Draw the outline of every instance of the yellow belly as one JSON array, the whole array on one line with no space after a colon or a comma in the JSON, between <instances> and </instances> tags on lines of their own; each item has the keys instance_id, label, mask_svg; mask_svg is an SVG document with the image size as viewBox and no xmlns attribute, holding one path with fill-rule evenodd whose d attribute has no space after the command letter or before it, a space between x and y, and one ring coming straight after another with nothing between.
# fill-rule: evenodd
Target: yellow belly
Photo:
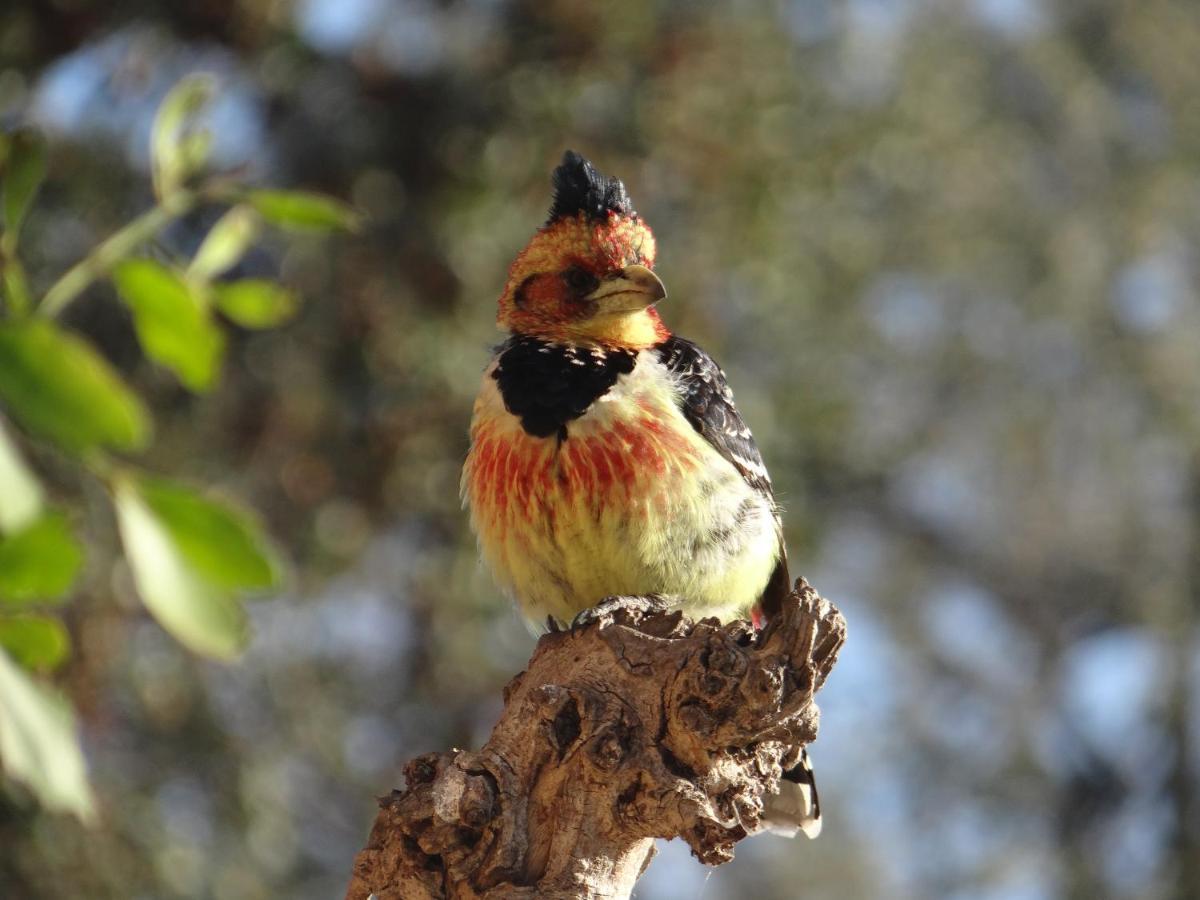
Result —
<instances>
[{"instance_id":1,"label":"yellow belly","mask_svg":"<svg viewBox=\"0 0 1200 900\"><path fill-rule=\"evenodd\" d=\"M463 473L463 491L485 560L528 617L540 623L548 614L566 622L607 595L658 593L680 596L690 615L744 616L761 594L778 557L779 539L771 501L750 489L737 471L688 427L682 429L655 410L641 407L631 419L603 411L591 421L580 420L567 440L528 436L506 412L489 415L486 406L472 427L472 445Z\"/></svg>"}]
</instances>

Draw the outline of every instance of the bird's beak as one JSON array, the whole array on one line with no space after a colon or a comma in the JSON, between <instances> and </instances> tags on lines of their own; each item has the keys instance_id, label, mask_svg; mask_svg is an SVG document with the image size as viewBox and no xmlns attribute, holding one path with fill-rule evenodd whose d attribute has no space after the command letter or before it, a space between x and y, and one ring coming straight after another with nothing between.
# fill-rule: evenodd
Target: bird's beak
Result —
<instances>
[{"instance_id":1,"label":"bird's beak","mask_svg":"<svg viewBox=\"0 0 1200 900\"><path fill-rule=\"evenodd\" d=\"M645 266L638 264L626 266L620 273L604 278L597 289L585 298L596 304L597 314L608 314L634 312L653 305L667 296L665 287L657 275Z\"/></svg>"}]
</instances>

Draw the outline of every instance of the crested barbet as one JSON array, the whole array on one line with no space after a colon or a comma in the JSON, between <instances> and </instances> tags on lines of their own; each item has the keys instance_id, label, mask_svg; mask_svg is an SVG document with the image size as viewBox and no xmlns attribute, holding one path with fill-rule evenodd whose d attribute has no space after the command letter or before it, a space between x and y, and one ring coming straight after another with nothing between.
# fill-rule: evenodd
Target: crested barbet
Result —
<instances>
[{"instance_id":1,"label":"crested barbet","mask_svg":"<svg viewBox=\"0 0 1200 900\"><path fill-rule=\"evenodd\" d=\"M569 622L609 595L669 595L692 617L771 617L790 588L779 510L761 454L737 407L723 371L702 348L668 331L655 306L668 295L654 269L656 239L636 212L622 181L602 175L581 155L568 150L553 175L554 198L547 220L513 262L498 306L497 325L509 334L487 366L475 406L461 488L482 553L496 577L530 620ZM821 817L806 755L768 804L768 820L776 831L817 835Z\"/></svg>"}]
</instances>

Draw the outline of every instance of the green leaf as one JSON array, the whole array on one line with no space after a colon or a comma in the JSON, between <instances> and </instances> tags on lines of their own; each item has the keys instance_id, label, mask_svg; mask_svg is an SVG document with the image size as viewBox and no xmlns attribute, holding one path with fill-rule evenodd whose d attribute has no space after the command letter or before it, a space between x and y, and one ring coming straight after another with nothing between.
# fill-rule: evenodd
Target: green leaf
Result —
<instances>
[{"instance_id":1,"label":"green leaf","mask_svg":"<svg viewBox=\"0 0 1200 900\"><path fill-rule=\"evenodd\" d=\"M0 647L7 651L18 664L28 669L40 671L50 671L58 667L69 655L71 644L66 628L60 620L44 616L27 614L0 618Z\"/></svg>"},{"instance_id":2,"label":"green leaf","mask_svg":"<svg viewBox=\"0 0 1200 900\"><path fill-rule=\"evenodd\" d=\"M230 590L262 590L278 586L282 569L275 551L250 513L227 502L203 497L187 487L164 479L142 478L138 484L142 498L157 517L189 564L203 577L217 586Z\"/></svg>"},{"instance_id":3,"label":"green leaf","mask_svg":"<svg viewBox=\"0 0 1200 900\"><path fill-rule=\"evenodd\" d=\"M295 314L298 304L294 293L271 281L258 279L245 279L213 286L217 308L236 324L248 329L263 329L276 326L289 319Z\"/></svg>"},{"instance_id":4,"label":"green leaf","mask_svg":"<svg viewBox=\"0 0 1200 900\"><path fill-rule=\"evenodd\" d=\"M214 140L211 132L206 129L198 129L187 134L179 141L178 152L182 169L187 172L194 173L202 171L210 158Z\"/></svg>"},{"instance_id":5,"label":"green leaf","mask_svg":"<svg viewBox=\"0 0 1200 900\"><path fill-rule=\"evenodd\" d=\"M225 346L224 335L213 321L205 304L178 274L153 260L135 259L122 262L113 273L113 280L119 292L133 313L135 329L146 355L173 371L184 385L196 392L206 391L213 384Z\"/></svg>"},{"instance_id":6,"label":"green leaf","mask_svg":"<svg viewBox=\"0 0 1200 900\"><path fill-rule=\"evenodd\" d=\"M206 108L215 92L215 79L210 75L201 73L184 77L165 97L156 114L151 134L151 155L155 192L159 198L165 197L181 186L187 178L204 167L207 161L208 143L205 139L196 140L196 116Z\"/></svg>"},{"instance_id":7,"label":"green leaf","mask_svg":"<svg viewBox=\"0 0 1200 900\"><path fill-rule=\"evenodd\" d=\"M11 236L9 240L13 243L36 194L44 178L46 170L46 152L44 140L33 131L21 131L10 137L4 180L4 229Z\"/></svg>"},{"instance_id":8,"label":"green leaf","mask_svg":"<svg viewBox=\"0 0 1200 900\"><path fill-rule=\"evenodd\" d=\"M62 598L73 584L83 560L83 550L72 534L64 516L59 513L48 513L22 530L0 540L0 606L52 601Z\"/></svg>"},{"instance_id":9,"label":"green leaf","mask_svg":"<svg viewBox=\"0 0 1200 900\"><path fill-rule=\"evenodd\" d=\"M188 276L206 280L221 274L236 264L259 234L261 219L257 212L249 206L239 205L229 210L209 231L188 268Z\"/></svg>"},{"instance_id":10,"label":"green leaf","mask_svg":"<svg viewBox=\"0 0 1200 900\"><path fill-rule=\"evenodd\" d=\"M22 458L0 419L0 497L4 498L0 505L0 533L11 533L21 530L34 521L41 512L43 497L41 486Z\"/></svg>"},{"instance_id":11,"label":"green leaf","mask_svg":"<svg viewBox=\"0 0 1200 900\"><path fill-rule=\"evenodd\" d=\"M100 447L131 450L145 446L151 434L151 419L146 409L107 362L95 352L88 343L43 319L0 322L0 399L17 422L31 432L45 437L74 452Z\"/></svg>"},{"instance_id":12,"label":"green leaf","mask_svg":"<svg viewBox=\"0 0 1200 900\"><path fill-rule=\"evenodd\" d=\"M2 266L4 292L7 299L10 313L20 316L25 314L32 306L31 298L27 279L23 267L18 259L13 256L9 256ZM0 247L0 252L4 252L6 248Z\"/></svg>"},{"instance_id":13,"label":"green leaf","mask_svg":"<svg viewBox=\"0 0 1200 900\"><path fill-rule=\"evenodd\" d=\"M326 196L304 191L259 190L249 193L248 200L268 222L283 228L298 231L356 230L360 224L360 217L352 207Z\"/></svg>"},{"instance_id":14,"label":"green leaf","mask_svg":"<svg viewBox=\"0 0 1200 900\"><path fill-rule=\"evenodd\" d=\"M114 496L122 541L140 596L147 607L164 628L193 651L224 660L233 659L244 646L247 636L245 613L240 603L226 590L206 579L192 566L170 530L143 499L132 481L127 479L116 483Z\"/></svg>"},{"instance_id":15,"label":"green leaf","mask_svg":"<svg viewBox=\"0 0 1200 900\"><path fill-rule=\"evenodd\" d=\"M94 798L87 780L85 761L77 739L74 712L68 703L55 691L37 682L18 667L4 651L0 649L0 759L9 775L27 784L46 808L71 812L87 823L94 818Z\"/></svg>"}]
</instances>

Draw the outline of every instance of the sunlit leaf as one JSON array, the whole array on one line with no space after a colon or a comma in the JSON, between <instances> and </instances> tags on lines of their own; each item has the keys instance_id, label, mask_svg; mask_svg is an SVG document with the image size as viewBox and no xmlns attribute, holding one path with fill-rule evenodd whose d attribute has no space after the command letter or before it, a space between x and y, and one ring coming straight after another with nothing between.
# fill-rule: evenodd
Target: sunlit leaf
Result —
<instances>
[{"instance_id":1,"label":"sunlit leaf","mask_svg":"<svg viewBox=\"0 0 1200 900\"><path fill-rule=\"evenodd\" d=\"M261 219L256 211L246 205L238 205L229 210L209 231L188 268L188 275L202 279L210 279L225 272L240 260L259 233Z\"/></svg>"},{"instance_id":2,"label":"sunlit leaf","mask_svg":"<svg viewBox=\"0 0 1200 900\"><path fill-rule=\"evenodd\" d=\"M121 537L139 594L147 607L164 628L193 651L224 660L235 658L245 644L247 633L244 609L229 590L205 578L189 560L167 526L145 501L132 481L124 479L115 486L115 501Z\"/></svg>"},{"instance_id":3,"label":"sunlit leaf","mask_svg":"<svg viewBox=\"0 0 1200 900\"><path fill-rule=\"evenodd\" d=\"M73 584L83 560L83 549L73 535L64 516L58 513L48 513L21 530L0 539L0 607L54 601L62 598Z\"/></svg>"},{"instance_id":4,"label":"sunlit leaf","mask_svg":"<svg viewBox=\"0 0 1200 900\"><path fill-rule=\"evenodd\" d=\"M8 652L12 659L25 668L40 671L50 671L58 667L69 656L71 644L68 632L60 620L40 615L21 614L12 616L0 616L0 647Z\"/></svg>"},{"instance_id":5,"label":"sunlit leaf","mask_svg":"<svg viewBox=\"0 0 1200 900\"><path fill-rule=\"evenodd\" d=\"M33 131L21 131L10 137L3 181L4 230L15 237L46 174L46 152L44 140Z\"/></svg>"},{"instance_id":6,"label":"sunlit leaf","mask_svg":"<svg viewBox=\"0 0 1200 900\"><path fill-rule=\"evenodd\" d=\"M0 419L0 499L0 534L19 531L34 521L40 513L43 501L43 494L40 484L26 464L5 428L4 423Z\"/></svg>"},{"instance_id":7,"label":"sunlit leaf","mask_svg":"<svg viewBox=\"0 0 1200 900\"><path fill-rule=\"evenodd\" d=\"M213 286L217 308L234 322L246 328L259 329L274 327L289 319L295 314L298 304L294 293L269 280L245 279Z\"/></svg>"},{"instance_id":8,"label":"sunlit leaf","mask_svg":"<svg viewBox=\"0 0 1200 900\"><path fill-rule=\"evenodd\" d=\"M202 168L207 161L208 144L204 141L197 143L193 138L194 119L209 103L215 91L215 81L209 74L195 74L183 78L165 97L156 114L151 134L151 154L155 191L160 198L177 189L189 176Z\"/></svg>"},{"instance_id":9,"label":"sunlit leaf","mask_svg":"<svg viewBox=\"0 0 1200 900\"><path fill-rule=\"evenodd\" d=\"M195 391L204 391L213 384L224 349L224 337L202 301L179 275L160 263L145 258L122 262L113 273L113 279L119 292L133 314L135 328L142 346L148 356L172 370L184 385Z\"/></svg>"},{"instance_id":10,"label":"sunlit leaf","mask_svg":"<svg viewBox=\"0 0 1200 900\"><path fill-rule=\"evenodd\" d=\"M164 479L144 478L138 482L141 496L165 528L190 565L210 582L227 589L261 590L276 586L280 578L280 567L276 553L250 513L226 501L204 497L187 487Z\"/></svg>"},{"instance_id":11,"label":"sunlit leaf","mask_svg":"<svg viewBox=\"0 0 1200 900\"><path fill-rule=\"evenodd\" d=\"M127 450L142 448L150 437L151 421L147 410L106 361L87 343L44 319L0 322L0 402L17 422L27 430L47 438L74 452L102 446Z\"/></svg>"},{"instance_id":12,"label":"sunlit leaf","mask_svg":"<svg viewBox=\"0 0 1200 900\"><path fill-rule=\"evenodd\" d=\"M192 173L203 171L210 157L214 139L211 131L206 128L201 128L185 135L179 142L178 151L182 169L187 172Z\"/></svg>"},{"instance_id":13,"label":"sunlit leaf","mask_svg":"<svg viewBox=\"0 0 1200 900\"><path fill-rule=\"evenodd\" d=\"M87 779L85 762L78 741L74 712L68 703L55 691L39 683L18 667L4 650L0 649L0 760L10 776L28 785L43 805L50 809L72 812L86 823L94 817L94 799Z\"/></svg>"},{"instance_id":14,"label":"sunlit leaf","mask_svg":"<svg viewBox=\"0 0 1200 900\"><path fill-rule=\"evenodd\" d=\"M248 200L267 221L282 228L301 231L356 230L361 222L358 213L351 207L330 197L305 191L260 190L249 193Z\"/></svg>"}]
</instances>

